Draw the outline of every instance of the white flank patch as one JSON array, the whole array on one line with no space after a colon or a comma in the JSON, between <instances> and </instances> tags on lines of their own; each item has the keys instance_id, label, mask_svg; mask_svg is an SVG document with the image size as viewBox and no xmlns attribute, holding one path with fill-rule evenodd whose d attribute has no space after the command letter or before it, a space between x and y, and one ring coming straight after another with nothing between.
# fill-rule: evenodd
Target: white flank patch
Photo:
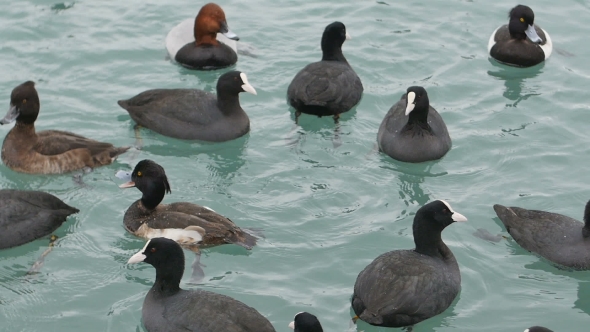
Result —
<instances>
[{"instance_id":1,"label":"white flank patch","mask_svg":"<svg viewBox=\"0 0 590 332\"><path fill-rule=\"evenodd\" d=\"M540 45L540 46L543 51L545 55L545 59L549 58L549 57L552 53L552 41L548 33L543 29L541 29L544 33L546 38L546 42L544 45Z\"/></svg>"},{"instance_id":2,"label":"white flank patch","mask_svg":"<svg viewBox=\"0 0 590 332\"><path fill-rule=\"evenodd\" d=\"M243 85L241 86L244 91L247 92L257 95L257 93L253 86L250 85L247 78L246 74L242 72L243 73L240 73L241 80L242 78Z\"/></svg>"},{"instance_id":3,"label":"white flank patch","mask_svg":"<svg viewBox=\"0 0 590 332\"><path fill-rule=\"evenodd\" d=\"M216 212L216 211L209 207L205 206L203 206L204 208L210 211L215 212Z\"/></svg>"},{"instance_id":4,"label":"white flank patch","mask_svg":"<svg viewBox=\"0 0 590 332\"><path fill-rule=\"evenodd\" d=\"M174 60L177 53L183 46L191 42L195 42L194 33L194 28L195 18L190 18L185 20L184 20L176 26L170 30L165 39L166 48L172 60ZM235 40L232 40L226 37L222 34L218 33L217 36L217 40L227 45L231 48L237 53L237 44Z\"/></svg>"},{"instance_id":5,"label":"white flank patch","mask_svg":"<svg viewBox=\"0 0 590 332\"><path fill-rule=\"evenodd\" d=\"M173 240L181 245L189 246L198 244L202 241L205 230L200 227L196 226L190 226L184 229L177 228L157 229L150 228L146 236L149 238L164 237Z\"/></svg>"},{"instance_id":6,"label":"white flank patch","mask_svg":"<svg viewBox=\"0 0 590 332\"><path fill-rule=\"evenodd\" d=\"M150 242L150 240L148 240L143 248L135 254L128 260L127 264L130 264L142 262L146 259L146 257L144 253L146 249Z\"/></svg>"},{"instance_id":7,"label":"white flank patch","mask_svg":"<svg viewBox=\"0 0 590 332\"><path fill-rule=\"evenodd\" d=\"M527 329L523 332L529 332L529 329Z\"/></svg>"},{"instance_id":8,"label":"white flank patch","mask_svg":"<svg viewBox=\"0 0 590 332\"><path fill-rule=\"evenodd\" d=\"M501 26L494 30L494 31L490 37L488 44L488 54L490 53L491 49L495 44L496 43L494 38L498 30Z\"/></svg>"},{"instance_id":9,"label":"white flank patch","mask_svg":"<svg viewBox=\"0 0 590 332\"><path fill-rule=\"evenodd\" d=\"M405 111L405 115L407 116L412 112L415 107L414 101L416 96L414 92L409 92L407 95L407 106Z\"/></svg>"},{"instance_id":10,"label":"white flank patch","mask_svg":"<svg viewBox=\"0 0 590 332\"><path fill-rule=\"evenodd\" d=\"M440 201L446 205L450 212L452 212L452 219L457 222L466 222L467 220L467 218L461 214L453 210L449 203L443 200L438 200Z\"/></svg>"}]
</instances>

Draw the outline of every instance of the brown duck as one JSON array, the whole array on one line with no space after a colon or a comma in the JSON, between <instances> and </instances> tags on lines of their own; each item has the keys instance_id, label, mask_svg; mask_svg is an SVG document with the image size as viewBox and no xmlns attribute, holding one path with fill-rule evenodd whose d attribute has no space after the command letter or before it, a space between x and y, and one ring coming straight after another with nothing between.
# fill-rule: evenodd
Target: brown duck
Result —
<instances>
[{"instance_id":1,"label":"brown duck","mask_svg":"<svg viewBox=\"0 0 590 332\"><path fill-rule=\"evenodd\" d=\"M85 168L93 168L111 164L117 156L127 151L130 147L115 147L111 144L96 141L70 132L51 130L36 132L34 124L40 109L40 101L33 81L27 81L13 89L11 94L10 109L4 118L0 120L0 124L7 124L16 120L16 124L5 137L2 148L1 157L4 164L13 170L18 172L38 174L49 174L64 173Z\"/></svg>"},{"instance_id":2,"label":"brown duck","mask_svg":"<svg viewBox=\"0 0 590 332\"><path fill-rule=\"evenodd\" d=\"M214 246L224 244L236 244L250 250L256 243L256 238L240 229L234 222L210 209L196 204L185 202L180 202L168 204L160 204L166 192L171 192L165 171L160 165L150 160L142 160L136 166L131 175L132 180L119 186L123 188L137 187L142 193L142 198L133 203L126 212L124 218L124 225L127 230L137 236L147 239L158 237L166 237L174 240L183 246L197 252L199 247Z\"/></svg>"}]
</instances>

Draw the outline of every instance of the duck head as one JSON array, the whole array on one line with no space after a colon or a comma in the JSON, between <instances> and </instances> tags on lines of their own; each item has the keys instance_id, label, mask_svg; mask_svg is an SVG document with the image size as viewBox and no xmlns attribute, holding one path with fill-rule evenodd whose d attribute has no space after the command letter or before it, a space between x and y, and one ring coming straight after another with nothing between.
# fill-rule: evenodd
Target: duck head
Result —
<instances>
[{"instance_id":1,"label":"duck head","mask_svg":"<svg viewBox=\"0 0 590 332\"><path fill-rule=\"evenodd\" d=\"M218 79L217 86L217 91L218 95L237 95L242 92L247 92L252 94L257 95L257 93L253 86L248 82L248 79L245 73L237 71L231 71L224 74Z\"/></svg>"},{"instance_id":2,"label":"duck head","mask_svg":"<svg viewBox=\"0 0 590 332\"><path fill-rule=\"evenodd\" d=\"M527 37L534 43L542 43L542 39L538 35L534 27L534 13L530 7L522 5L518 5L509 12L509 23L508 27L511 37L522 40L526 39Z\"/></svg>"},{"instance_id":3,"label":"duck head","mask_svg":"<svg viewBox=\"0 0 590 332\"><path fill-rule=\"evenodd\" d=\"M16 121L20 123L33 124L37 118L40 107L40 103L38 94L35 88L35 83L30 80L19 85L12 90L10 103L10 107L5 117L0 120L0 124L7 124Z\"/></svg>"},{"instance_id":4,"label":"duck head","mask_svg":"<svg viewBox=\"0 0 590 332\"><path fill-rule=\"evenodd\" d=\"M155 285L158 291L171 292L179 291L179 286L184 270L184 254L180 245L173 240L162 237L150 239L144 247L130 258L127 263L131 264L143 262L150 264L156 269L156 280Z\"/></svg>"},{"instance_id":5,"label":"duck head","mask_svg":"<svg viewBox=\"0 0 590 332\"><path fill-rule=\"evenodd\" d=\"M429 100L428 95L426 91L423 87L419 86L412 86L407 89L406 100L406 104L405 115L409 117L408 123L421 122L426 123L428 115L429 107Z\"/></svg>"},{"instance_id":6,"label":"duck head","mask_svg":"<svg viewBox=\"0 0 590 332\"><path fill-rule=\"evenodd\" d=\"M446 227L455 222L464 222L468 219L461 214L453 210L449 203L443 200L436 200L421 207L416 213L413 224L413 234L417 252L434 257L440 256L441 252L439 249L442 243L441 233Z\"/></svg>"},{"instance_id":7,"label":"duck head","mask_svg":"<svg viewBox=\"0 0 590 332\"><path fill-rule=\"evenodd\" d=\"M217 33L221 33L230 39L238 41L239 37L234 33L229 30L224 11L220 6L214 3L208 3L202 7L195 19L194 32L195 41L197 45L209 44L212 45L218 45L216 38Z\"/></svg>"},{"instance_id":8,"label":"duck head","mask_svg":"<svg viewBox=\"0 0 590 332\"><path fill-rule=\"evenodd\" d=\"M323 332L323 329L319 321L316 316L311 314L307 312L301 312L296 314L293 321L288 326L296 332Z\"/></svg>"},{"instance_id":9,"label":"duck head","mask_svg":"<svg viewBox=\"0 0 590 332\"><path fill-rule=\"evenodd\" d=\"M322 61L342 61L346 62L341 49L343 44L345 40L350 39L350 35L347 33L345 25L342 23L337 21L327 25L322 35L321 46L323 54Z\"/></svg>"},{"instance_id":10,"label":"duck head","mask_svg":"<svg viewBox=\"0 0 590 332\"><path fill-rule=\"evenodd\" d=\"M154 209L162 200L165 194L171 192L170 186L168 182L166 174L163 167L151 160L146 159L139 162L136 166L131 174L131 180L119 186L121 188L128 188L135 187L141 191L143 195L141 199L144 206L149 209Z\"/></svg>"}]
</instances>

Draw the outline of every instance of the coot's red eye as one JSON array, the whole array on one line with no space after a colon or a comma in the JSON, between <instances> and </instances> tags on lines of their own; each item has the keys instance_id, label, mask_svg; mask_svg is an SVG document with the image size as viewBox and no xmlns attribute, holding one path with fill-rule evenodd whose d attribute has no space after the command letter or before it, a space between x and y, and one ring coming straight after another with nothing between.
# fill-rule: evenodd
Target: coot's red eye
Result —
<instances>
[{"instance_id":1,"label":"coot's red eye","mask_svg":"<svg viewBox=\"0 0 590 332\"><path fill-rule=\"evenodd\" d=\"M149 250L153 253L156 252L156 248L152 248Z\"/></svg>"}]
</instances>

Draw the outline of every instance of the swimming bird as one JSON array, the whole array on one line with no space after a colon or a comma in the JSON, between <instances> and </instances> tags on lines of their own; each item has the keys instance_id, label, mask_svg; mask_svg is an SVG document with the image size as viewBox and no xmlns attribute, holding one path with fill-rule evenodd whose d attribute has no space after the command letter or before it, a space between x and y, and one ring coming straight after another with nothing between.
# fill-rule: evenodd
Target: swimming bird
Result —
<instances>
[{"instance_id":1,"label":"swimming bird","mask_svg":"<svg viewBox=\"0 0 590 332\"><path fill-rule=\"evenodd\" d=\"M79 210L68 205L58 198L48 193L37 191L30 191L7 189L2 189L0 193L0 249L4 249L18 246L49 235L62 225L69 215L79 212Z\"/></svg>"},{"instance_id":2,"label":"swimming bird","mask_svg":"<svg viewBox=\"0 0 590 332\"><path fill-rule=\"evenodd\" d=\"M416 213L413 224L413 230L415 249L409 250L394 250L381 255L360 272L355 283L352 306L358 318L372 325L390 327L400 327L412 325L439 314L447 309L459 293L461 286L461 277L458 264L452 252L441 239L441 232L455 221L468 221L464 216L454 211L446 201L436 200L421 207Z\"/></svg>"},{"instance_id":3,"label":"swimming bird","mask_svg":"<svg viewBox=\"0 0 590 332\"><path fill-rule=\"evenodd\" d=\"M301 113L323 116L333 116L336 123L341 113L348 111L360 101L363 90L361 80L349 64L343 54L341 48L345 40L350 38L343 23L335 22L328 25L325 29L322 36L321 45L323 55L321 61L312 63L308 65L298 72L288 87L287 96L289 104L296 110L295 117L296 123Z\"/></svg>"},{"instance_id":4,"label":"swimming bird","mask_svg":"<svg viewBox=\"0 0 590 332\"><path fill-rule=\"evenodd\" d=\"M132 119L139 125L152 130L163 135L181 139L220 142L231 140L242 136L249 132L250 124L248 116L241 107L239 100L239 93L248 92L256 95L256 91L249 83L246 74L238 71L231 71L222 75L217 81L217 95L201 90L191 89L158 89L145 91L130 99L117 101L119 105L127 110Z\"/></svg>"},{"instance_id":5,"label":"swimming bird","mask_svg":"<svg viewBox=\"0 0 590 332\"><path fill-rule=\"evenodd\" d=\"M255 309L231 297L199 289L195 290L183 290L179 286L184 270L184 254L180 246L175 242L169 239L160 237L149 240L143 248L128 260L128 264L143 262L150 264L156 269L156 279L152 287L145 297L142 308L142 321L147 331L152 332L186 332L190 331L199 332L275 332L270 322Z\"/></svg>"},{"instance_id":6,"label":"swimming bird","mask_svg":"<svg viewBox=\"0 0 590 332\"><path fill-rule=\"evenodd\" d=\"M516 5L509 13L509 24L501 26L494 31L491 36L488 43L488 51L491 57L500 62L509 65L520 67L528 67L536 65L544 61L549 58L552 52L552 41L548 33L533 22L535 18L534 13L530 7L522 5Z\"/></svg>"},{"instance_id":7,"label":"swimming bird","mask_svg":"<svg viewBox=\"0 0 590 332\"><path fill-rule=\"evenodd\" d=\"M1 158L5 165L14 171L35 174L53 174L64 173L82 169L89 169L110 164L121 154L127 151L130 147L115 147L111 144L96 141L70 132L51 130L36 132L34 124L38 116L40 108L40 100L33 81L28 81L19 85L12 90L9 110L5 117L0 120L0 124L7 124L16 120L16 124L5 137L2 147Z\"/></svg>"},{"instance_id":8,"label":"swimming bird","mask_svg":"<svg viewBox=\"0 0 590 332\"><path fill-rule=\"evenodd\" d=\"M524 332L553 332L553 331L547 328L539 326L534 326L525 330Z\"/></svg>"},{"instance_id":9,"label":"swimming bird","mask_svg":"<svg viewBox=\"0 0 590 332\"><path fill-rule=\"evenodd\" d=\"M430 106L427 92L423 87L417 86L407 88L407 93L403 95L399 101L391 107L380 125L377 138L380 151L399 161L415 163L439 159L443 157L450 149L452 144L446 125L438 112Z\"/></svg>"},{"instance_id":10,"label":"swimming bird","mask_svg":"<svg viewBox=\"0 0 590 332\"><path fill-rule=\"evenodd\" d=\"M224 11L220 6L214 3L208 3L201 8L195 19L188 19L183 21L172 29L167 35L165 41L166 47L170 57L183 66L192 69L209 70L222 68L230 66L237 62L237 50L236 41L240 39L237 35L229 30Z\"/></svg>"},{"instance_id":11,"label":"swimming bird","mask_svg":"<svg viewBox=\"0 0 590 332\"><path fill-rule=\"evenodd\" d=\"M198 248L226 244L236 244L250 250L256 243L256 238L242 230L229 219L206 207L186 202L178 202L167 204L160 204L165 194L171 192L167 177L163 167L151 160L142 160L135 167L131 175L131 181L120 185L121 189L135 187L142 192L142 197L131 205L125 213L123 222L126 230L135 235L145 239L150 239L156 237L165 237L174 240L183 246L198 253Z\"/></svg>"},{"instance_id":12,"label":"swimming bird","mask_svg":"<svg viewBox=\"0 0 590 332\"><path fill-rule=\"evenodd\" d=\"M585 205L584 218L584 223L560 214L536 210L529 210L517 207L507 207L497 204L492 207L510 234L520 246L529 251L537 254L552 262L562 266L579 270L590 270L590 201Z\"/></svg>"},{"instance_id":13,"label":"swimming bird","mask_svg":"<svg viewBox=\"0 0 590 332\"><path fill-rule=\"evenodd\" d=\"M293 321L289 324L290 328L294 330L294 332L323 332L323 329L319 321L316 316L311 314L307 312L301 312L296 314Z\"/></svg>"}]
</instances>

